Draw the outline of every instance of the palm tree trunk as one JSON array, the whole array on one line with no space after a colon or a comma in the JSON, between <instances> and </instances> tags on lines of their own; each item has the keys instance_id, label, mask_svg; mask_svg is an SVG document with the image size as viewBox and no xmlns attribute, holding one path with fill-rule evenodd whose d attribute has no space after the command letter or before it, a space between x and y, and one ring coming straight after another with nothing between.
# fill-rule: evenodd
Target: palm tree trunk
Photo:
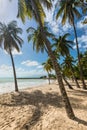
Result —
<instances>
[{"instance_id":1,"label":"palm tree trunk","mask_svg":"<svg viewBox=\"0 0 87 130\"><path fill-rule=\"evenodd\" d=\"M76 40L77 53L78 57L79 66L80 74L80 78L82 82L83 86L83 89L87 89L86 86L83 75L83 71L80 58L79 49L78 45L77 34L74 21L73 19L73 26Z\"/></svg>"},{"instance_id":2,"label":"palm tree trunk","mask_svg":"<svg viewBox=\"0 0 87 130\"><path fill-rule=\"evenodd\" d=\"M80 86L77 80L73 70L72 66L70 66L73 78L74 78L77 88L80 88Z\"/></svg>"},{"instance_id":3,"label":"palm tree trunk","mask_svg":"<svg viewBox=\"0 0 87 130\"><path fill-rule=\"evenodd\" d=\"M62 79L62 74L61 76L60 68L58 62L57 62L55 57L52 52L51 48L50 43L46 37L44 33L43 38L45 39L45 43L47 47L49 54L50 58L51 58L54 69L56 74L57 80L59 84L60 92L61 90L61 95L62 95L65 106L66 111L67 115L70 119L74 119L75 118L74 113L73 111L69 100L65 89L64 86Z\"/></svg>"},{"instance_id":4,"label":"palm tree trunk","mask_svg":"<svg viewBox=\"0 0 87 130\"><path fill-rule=\"evenodd\" d=\"M38 21L39 24L41 28L41 32L44 40L45 42L45 44L49 54L48 54L50 57L52 61L53 66L56 74L57 80L58 81L61 94L62 95L65 106L66 111L67 115L70 119L75 119L75 116L73 111L68 97L65 89L64 86L62 79L62 76L60 70L59 64L57 62L56 58L53 53L51 49L51 44L49 40L48 40L44 31L43 25L41 21L40 14L39 15L38 10L36 4L33 0L31 0L31 2L33 6L36 13L36 14Z\"/></svg>"},{"instance_id":5,"label":"palm tree trunk","mask_svg":"<svg viewBox=\"0 0 87 130\"><path fill-rule=\"evenodd\" d=\"M12 63L13 70L14 76L15 87L15 91L18 92L18 87L17 83L16 74L14 62L13 57L10 49L10 55Z\"/></svg>"},{"instance_id":6,"label":"palm tree trunk","mask_svg":"<svg viewBox=\"0 0 87 130\"><path fill-rule=\"evenodd\" d=\"M80 88L80 86L74 74L73 77L75 81L77 88Z\"/></svg>"},{"instance_id":7,"label":"palm tree trunk","mask_svg":"<svg viewBox=\"0 0 87 130\"><path fill-rule=\"evenodd\" d=\"M70 89L74 89L72 87L66 79L64 75L62 73L62 77L65 82L69 88Z\"/></svg>"},{"instance_id":8,"label":"palm tree trunk","mask_svg":"<svg viewBox=\"0 0 87 130\"><path fill-rule=\"evenodd\" d=\"M50 84L50 75L48 71L48 76L49 86Z\"/></svg>"}]
</instances>

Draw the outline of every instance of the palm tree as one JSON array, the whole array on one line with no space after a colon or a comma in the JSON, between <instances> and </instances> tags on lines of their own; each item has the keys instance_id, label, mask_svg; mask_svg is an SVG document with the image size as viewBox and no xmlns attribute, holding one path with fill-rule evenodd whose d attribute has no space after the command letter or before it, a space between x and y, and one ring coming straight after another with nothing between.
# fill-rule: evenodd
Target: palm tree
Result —
<instances>
[{"instance_id":1,"label":"palm tree","mask_svg":"<svg viewBox=\"0 0 87 130\"><path fill-rule=\"evenodd\" d=\"M18 91L18 88L16 75L15 66L12 53L13 49L16 49L19 53L20 50L19 45L21 48L23 41L18 35L18 34L22 34L22 29L17 26L17 22L15 21L13 21L11 22L7 25L0 22L0 47L1 47L5 48L3 49L6 50L9 55L10 55L12 63L13 70L14 76L15 87L15 91Z\"/></svg>"},{"instance_id":2,"label":"palm tree","mask_svg":"<svg viewBox=\"0 0 87 130\"><path fill-rule=\"evenodd\" d=\"M46 70L48 74L48 75L49 85L50 83L50 73L52 70L53 69L51 59L49 57L46 62L42 63L42 64L44 68L44 70Z\"/></svg>"},{"instance_id":3,"label":"palm tree","mask_svg":"<svg viewBox=\"0 0 87 130\"><path fill-rule=\"evenodd\" d=\"M30 27L27 29L28 37L28 41L29 43L32 39L33 43L33 50L36 50L37 54L40 50L42 53L45 51L48 53L47 46L46 48L45 41L43 39L41 31L41 29L38 25L37 29L33 28L34 27ZM52 39L53 37L54 39L54 35L47 30L49 29L45 26L47 25L44 26L44 31L47 37Z\"/></svg>"},{"instance_id":4,"label":"palm tree","mask_svg":"<svg viewBox=\"0 0 87 130\"><path fill-rule=\"evenodd\" d=\"M54 44L51 46L56 47L56 50L59 54L60 52L60 55L64 57L65 56L70 55L70 50L68 49L72 49L72 47L73 41L69 40L67 40L67 37L71 35L68 33L64 34L63 36L59 36L59 38L54 38Z\"/></svg>"},{"instance_id":5,"label":"palm tree","mask_svg":"<svg viewBox=\"0 0 87 130\"><path fill-rule=\"evenodd\" d=\"M75 25L75 20L74 22L75 17L80 18L81 16L81 15L77 8L75 7L78 7L78 2L77 1L69 0L61 0L60 2L60 6L61 6L57 13L56 18L57 20L58 18L61 14L63 14L62 19L62 24L64 25L67 19L68 19L70 24L73 25L74 31L76 42L77 52L79 64L80 73L80 77L83 85L83 89L86 89L86 85L84 81L83 74L83 70L82 69L80 57L79 48L78 44L77 33Z\"/></svg>"},{"instance_id":6,"label":"palm tree","mask_svg":"<svg viewBox=\"0 0 87 130\"><path fill-rule=\"evenodd\" d=\"M55 43L54 42L53 46L56 46L56 51L60 53L63 57L66 56L66 58L69 62L70 59L70 66L67 67L70 67L73 77L76 83L77 88L80 88L79 84L74 73L73 67L72 66L72 62L74 62L74 61L70 55L70 50L68 49L72 49L72 47L73 41L69 40L67 40L67 37L71 35L68 33L64 34L64 35L59 37L58 39L56 38L54 39ZM64 78L64 76L62 77ZM65 80L66 79L64 79L64 80Z\"/></svg>"},{"instance_id":7,"label":"palm tree","mask_svg":"<svg viewBox=\"0 0 87 130\"><path fill-rule=\"evenodd\" d=\"M21 17L21 18L23 22L25 21L25 17L28 16L30 17L28 18L33 18L31 17L35 18L35 19L39 25L40 27L41 33L43 40L45 43L46 49L47 47L48 54L50 57L52 61L53 67L54 65L54 71L55 69L57 79L59 83L59 87L62 95L63 96L63 100L65 104L66 111L69 118L74 119L75 117L71 106L69 100L67 96L67 94L65 90L64 85L62 81L62 76L60 72L59 65L57 62L56 58L53 53L51 49L51 43L47 37L45 32L44 29L44 22L45 14L41 3L42 3L48 8L52 7L51 6L51 4L50 0L28 0L30 1L24 0L18 0L18 16Z\"/></svg>"},{"instance_id":8,"label":"palm tree","mask_svg":"<svg viewBox=\"0 0 87 130\"><path fill-rule=\"evenodd\" d=\"M75 81L77 88L81 88L80 87L76 78L74 71L74 66L76 65L72 64L75 62L73 58L74 57L71 57L70 55L66 56L66 57L63 62L62 64L64 69L64 65L66 69L67 68L70 69L72 75Z\"/></svg>"}]
</instances>

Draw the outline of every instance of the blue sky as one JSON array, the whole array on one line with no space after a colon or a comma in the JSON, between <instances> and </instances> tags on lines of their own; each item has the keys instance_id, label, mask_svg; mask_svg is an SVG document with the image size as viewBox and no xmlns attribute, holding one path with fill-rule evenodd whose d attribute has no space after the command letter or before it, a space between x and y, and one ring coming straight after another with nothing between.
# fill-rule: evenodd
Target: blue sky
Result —
<instances>
[{"instance_id":1,"label":"blue sky","mask_svg":"<svg viewBox=\"0 0 87 130\"><path fill-rule=\"evenodd\" d=\"M41 64L47 59L47 54L45 53L43 54L39 53L37 54L34 50L33 52L32 46L32 42L28 44L27 37L26 29L30 26L36 27L36 24L34 20L26 20L26 22L24 25L21 21L21 20L16 18L17 14L17 0L12 0L12 2L9 2L9 0L0 0L0 21L3 22L7 23L13 20L17 20L18 24L18 26L22 28L23 30L22 39L23 37L24 43L20 53L17 53L16 50L13 51L14 59L17 73L17 77L38 77L44 75L46 75L46 73L43 69ZM47 24L51 27L51 31L57 35L61 35L65 33L66 32L70 32L72 36L72 38L74 41L73 36L74 36L73 29L68 23L68 21L62 28L61 21L61 17L56 21L53 17L55 7L55 3L54 1L54 5L51 11L47 11L45 8L45 11L47 16L46 18L46 22L50 22ZM11 63L10 57L7 53L0 49L0 77L12 77L13 75ZM78 37L80 50L82 51L87 48L87 25L85 25L83 26L81 22L87 16L83 17L78 21L76 25L78 30ZM74 45L74 51L72 51L72 55L75 56L76 56L76 50L75 52L76 47Z\"/></svg>"}]
</instances>

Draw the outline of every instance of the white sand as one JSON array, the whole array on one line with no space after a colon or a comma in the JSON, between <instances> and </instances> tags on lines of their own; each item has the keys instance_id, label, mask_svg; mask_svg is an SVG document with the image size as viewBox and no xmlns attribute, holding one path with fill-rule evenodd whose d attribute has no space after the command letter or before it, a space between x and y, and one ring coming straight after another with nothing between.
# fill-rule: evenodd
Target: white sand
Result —
<instances>
[{"instance_id":1,"label":"white sand","mask_svg":"<svg viewBox=\"0 0 87 130\"><path fill-rule=\"evenodd\" d=\"M24 90L18 93L12 93L0 95L0 130L87 130L87 91L81 89L77 90L74 85L74 88L76 89L72 90L66 89L75 114L78 119L77 120L79 121L74 121L69 119L66 115L66 114L60 93L58 86L59 85L51 84L51 85L47 85L30 89Z\"/></svg>"}]
</instances>

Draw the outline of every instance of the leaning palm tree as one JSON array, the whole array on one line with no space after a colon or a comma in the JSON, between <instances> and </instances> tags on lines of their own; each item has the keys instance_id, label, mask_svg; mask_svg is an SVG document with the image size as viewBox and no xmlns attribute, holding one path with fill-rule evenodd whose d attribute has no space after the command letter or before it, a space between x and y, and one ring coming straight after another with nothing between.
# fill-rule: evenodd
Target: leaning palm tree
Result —
<instances>
[{"instance_id":1,"label":"leaning palm tree","mask_svg":"<svg viewBox=\"0 0 87 130\"><path fill-rule=\"evenodd\" d=\"M65 90L64 85L62 81L62 76L60 72L59 65L57 62L56 58L53 53L51 49L51 43L47 36L46 35L45 31L44 30L44 24L45 14L41 3L42 3L46 6L44 7L50 8L52 4L51 3L50 1L52 0L18 0L18 17L20 17L24 23L26 16L28 16L30 18L34 18L37 22L39 25L41 31L40 32L42 36L42 38L44 42L50 57L52 61L53 67L54 65L54 71L55 69L57 79L59 83L59 87L63 98L63 102L64 100L66 110L68 117L72 119L75 118L73 111L68 98L67 95L66 91Z\"/></svg>"},{"instance_id":2,"label":"leaning palm tree","mask_svg":"<svg viewBox=\"0 0 87 130\"><path fill-rule=\"evenodd\" d=\"M60 3L60 8L57 13L56 18L57 20L61 14L63 14L62 19L62 24L64 25L65 24L67 19L68 19L70 24L73 25L74 31L76 42L77 54L79 63L80 75L81 80L83 85L83 89L86 89L86 85L84 81L83 74L83 72L81 64L80 55L79 48L78 44L77 33L75 25L75 17L80 18L81 16L81 15L77 8L75 8L79 6L77 1L73 0L61 0Z\"/></svg>"},{"instance_id":3,"label":"leaning palm tree","mask_svg":"<svg viewBox=\"0 0 87 130\"><path fill-rule=\"evenodd\" d=\"M23 41L18 35L18 34L22 34L22 29L17 26L17 22L15 21L13 21L11 22L7 25L0 22L0 47L4 48L5 51L10 55L12 63L13 70L14 76L15 87L15 91L18 91L18 88L16 75L15 66L13 58L12 52L15 48L19 53L20 50L19 45L21 48Z\"/></svg>"}]
</instances>

